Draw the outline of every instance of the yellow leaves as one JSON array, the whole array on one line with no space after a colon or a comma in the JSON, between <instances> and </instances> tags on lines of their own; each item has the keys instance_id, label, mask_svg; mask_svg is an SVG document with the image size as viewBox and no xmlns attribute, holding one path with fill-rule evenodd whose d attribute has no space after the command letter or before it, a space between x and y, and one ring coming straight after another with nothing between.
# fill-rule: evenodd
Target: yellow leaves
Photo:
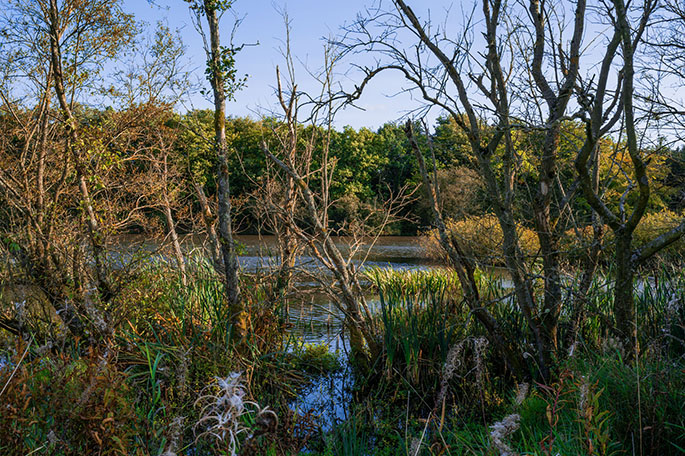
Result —
<instances>
[{"instance_id":1,"label":"yellow leaves","mask_svg":"<svg viewBox=\"0 0 685 456\"><path fill-rule=\"evenodd\" d=\"M489 214L482 216L472 216L456 221L451 220L447 222L448 231L462 244L467 252L479 260L491 264L500 264L504 262L502 252L503 234L499 221L495 215ZM517 230L522 251L527 256L534 256L539 249L539 242L534 231L519 225ZM437 246L437 230L428 233L429 240L428 245L436 245L428 250L435 251L441 251Z\"/></svg>"},{"instance_id":2,"label":"yellow leaves","mask_svg":"<svg viewBox=\"0 0 685 456\"><path fill-rule=\"evenodd\" d=\"M91 434L99 446L103 446L103 442L99 435L97 431L92 431Z\"/></svg>"},{"instance_id":3,"label":"yellow leaves","mask_svg":"<svg viewBox=\"0 0 685 456\"><path fill-rule=\"evenodd\" d=\"M548 404L546 408L546 418L550 426L553 426L556 420L552 410L552 405Z\"/></svg>"}]
</instances>

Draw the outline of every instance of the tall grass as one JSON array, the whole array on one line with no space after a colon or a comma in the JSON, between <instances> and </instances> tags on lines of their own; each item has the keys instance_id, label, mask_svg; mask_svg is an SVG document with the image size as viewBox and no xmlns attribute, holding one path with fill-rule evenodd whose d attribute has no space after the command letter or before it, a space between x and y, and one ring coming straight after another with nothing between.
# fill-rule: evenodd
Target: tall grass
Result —
<instances>
[{"instance_id":1,"label":"tall grass","mask_svg":"<svg viewBox=\"0 0 685 456\"><path fill-rule=\"evenodd\" d=\"M642 351L661 352L663 355L662 349L667 349L670 357L677 357L685 354L685 281L685 270L663 266L658 269L644 272L636 281L634 293L637 324L638 345ZM613 275L611 268L599 272L594 276L586 296L584 320L579 332L579 340L586 349L596 351L614 343L610 335L615 323L615 317L613 311L614 300L612 279ZM570 322L572 308L568 305L562 308L560 322L561 331L560 339L565 340L564 332L571 327ZM577 279L568 283L569 293L567 303L572 302L577 289ZM620 351L620 346L615 348Z\"/></svg>"},{"instance_id":2,"label":"tall grass","mask_svg":"<svg viewBox=\"0 0 685 456\"><path fill-rule=\"evenodd\" d=\"M685 444L685 336L685 273L679 269L663 268L646 273L636 282L635 296L640 351L635 362L627 363L622 347L610 335L614 322L611 270L600 271L594 277L585 301L587 316L581 326L578 347L570 358L563 345L558 362L560 375L554 384L534 385L529 396L520 404L506 398L513 385L498 382L496 355L488 351L483 383L478 387L476 353L469 343L483 333L460 304L461 295L455 275L450 271L397 271L378 269L367 271L368 278L380 294L379 335L385 349L379 364L389 385L401 385L394 388L385 386L367 399L364 409L386 410L387 415L372 415L362 429L379 429L373 421L403 414L401 403L391 404L401 390L407 391L398 397L407 399L406 416L431 416L440 423L429 428L428 439L433 445L422 449L418 454L500 454L490 426L505 415L520 414L520 428L508 437L505 444L518 454L669 455L682 454ZM527 327L505 282L492 274L478 273L478 279L484 304L502 322L508 337L513 338L523 347L530 342ZM442 419L428 412L448 350L455 346L460 347L460 368L451 384L451 400ZM422 434L414 428L401 443L376 438L373 431L368 432L370 442L376 442L366 453L371 454L407 454L407 442L422 439ZM564 284L567 292L560 322L560 343L571 326L572 306L579 281L570 277ZM427 402L428 409L410 408L409 402ZM484 404L482 418L473 413L474 405ZM399 433L404 425L396 422L394 429ZM358 437L356 430L349 438Z\"/></svg>"},{"instance_id":3,"label":"tall grass","mask_svg":"<svg viewBox=\"0 0 685 456\"><path fill-rule=\"evenodd\" d=\"M435 270L427 271L393 271L386 269L370 269L366 275L377 288L380 296L380 317L385 359L385 371L390 378L395 370L407 376L413 384L418 385L422 375L440 369L441 364L445 361L449 348L459 337L463 329L460 324L463 319L456 298L459 292L456 277L452 272Z\"/></svg>"},{"instance_id":4,"label":"tall grass","mask_svg":"<svg viewBox=\"0 0 685 456\"><path fill-rule=\"evenodd\" d=\"M11 379L5 375L11 369L0 369L0 383L8 386L2 397L12 408L0 408L0 454L19 455L48 449L48 454L120 454L161 455L170 451L179 454L216 454L217 442L207 437L212 423L202 420L202 406L196 401L202 391L217 378L226 378L231 372L242 372L248 396L288 417L287 406L309 375L302 366L306 363L311 372L332 367L334 359L311 348L294 351L288 347L294 343L286 337L281 311L266 299L261 284L248 277L243 278L245 306L249 315L246 334L238 339L225 299L223 285L210 265L203 261L191 259L188 265L186 286L173 266L159 261L150 261L123 289L111 307L116 329L104 352L90 354L78 341L68 340L60 347L32 348L16 377ZM279 439L278 435L300 425L297 417L281 421L269 412L270 427L265 430L262 416L244 422L245 432L239 433L243 444L255 432L268 432L269 438L251 439L250 445L258 447L257 454L273 453L273 443L278 441L279 455L298 451L295 447L307 439ZM69 418L69 412L79 403L98 408L83 414L83 419ZM7 410L13 410L9 416L19 417L13 421L5 420ZM122 409L120 413L111 412L118 403Z\"/></svg>"},{"instance_id":5,"label":"tall grass","mask_svg":"<svg viewBox=\"0 0 685 456\"><path fill-rule=\"evenodd\" d=\"M379 338L383 343L383 353L376 365L394 392L393 398L400 402L407 397L408 392L421 399L417 403L417 409L429 410L450 391L452 396L464 399L463 413L478 413L482 416L496 398L503 383L497 378L490 382L488 366L493 360L482 328L475 321L463 301L457 276L453 271L441 269L402 271L383 269L370 269L366 275L380 295L380 307L377 313ZM493 310L503 315L516 316L512 301L506 298L506 291L501 284L501 279L493 274L478 272L477 278Z\"/></svg>"}]
</instances>

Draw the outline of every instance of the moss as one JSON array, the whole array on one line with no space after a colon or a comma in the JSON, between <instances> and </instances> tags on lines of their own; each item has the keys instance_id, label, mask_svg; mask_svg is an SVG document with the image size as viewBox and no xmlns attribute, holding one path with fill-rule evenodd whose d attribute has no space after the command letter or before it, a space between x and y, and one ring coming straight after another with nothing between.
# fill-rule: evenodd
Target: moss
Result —
<instances>
[{"instance_id":1,"label":"moss","mask_svg":"<svg viewBox=\"0 0 685 456\"><path fill-rule=\"evenodd\" d=\"M332 372L340 369L342 366L338 352L331 352L329 346L323 343L321 344L303 343L294 353L295 367L304 371L321 373L326 372Z\"/></svg>"}]
</instances>

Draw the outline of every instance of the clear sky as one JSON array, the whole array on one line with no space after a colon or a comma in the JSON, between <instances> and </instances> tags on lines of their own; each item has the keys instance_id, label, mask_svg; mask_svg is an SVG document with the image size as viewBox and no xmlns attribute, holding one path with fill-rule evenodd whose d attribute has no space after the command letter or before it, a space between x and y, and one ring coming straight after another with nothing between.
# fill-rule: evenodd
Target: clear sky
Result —
<instances>
[{"instance_id":1,"label":"clear sky","mask_svg":"<svg viewBox=\"0 0 685 456\"><path fill-rule=\"evenodd\" d=\"M237 57L237 68L241 74L248 74L247 87L236 95L236 101L227 105L227 112L232 115L256 117L274 107L275 65L284 65L279 49L282 45L285 35L285 27L279 10L286 8L292 22L291 46L294 56L312 68L320 68L322 64L324 37L339 34L341 26L354 20L357 14L374 0L236 0L233 8L236 14L244 19L236 35L236 43L259 43L259 45L245 47ZM339 127L350 125L356 128L365 126L375 129L387 121L397 120L410 108L417 106L406 94L395 96L405 84L399 74L388 74L373 82L358 103L364 110L349 108L337 115L335 124ZM182 0L156 0L157 6L153 6L146 0L124 0L124 6L127 11L135 14L137 20L153 24L162 19L173 29L180 29L191 65L198 76L203 76L205 57L200 38L193 26L187 4ZM234 19L228 15L222 21L224 36L228 39ZM307 89L307 75L301 66L298 73L299 87ZM193 98L194 107L206 108L211 105L199 95ZM425 7L429 2L440 10L444 0L417 3ZM350 89L356 81L341 76L341 82ZM345 62L338 71L342 72L349 68L349 62Z\"/></svg>"}]
</instances>

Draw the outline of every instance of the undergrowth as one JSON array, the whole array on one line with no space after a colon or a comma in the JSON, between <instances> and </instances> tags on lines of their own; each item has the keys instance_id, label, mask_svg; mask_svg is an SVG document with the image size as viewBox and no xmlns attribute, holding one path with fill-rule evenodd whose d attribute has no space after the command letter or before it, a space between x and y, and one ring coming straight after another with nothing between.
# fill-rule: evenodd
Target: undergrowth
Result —
<instances>
[{"instance_id":1,"label":"undergrowth","mask_svg":"<svg viewBox=\"0 0 685 456\"><path fill-rule=\"evenodd\" d=\"M245 302L249 310L244 335L239 336L229 322L222 285L208 265L198 262L189 265L189 283L184 287L178 274L163 264L150 264L124 289L112 309L118 323L114 334L97 344L66 338L63 331L42 331L39 321L27 338L5 338L0 367L0 454L100 455L207 455L216 454L283 455L305 452L314 455L632 455L677 455L685 450L685 309L681 290L685 289L685 273L665 268L640 281L636 291L640 350L631 362L620 343L610 337L612 298L605 274L597 274L587 295L585 319L572 346L563 345L553 382L520 384L507 373L483 331L462 303L456 275L446 270L414 271L368 270L367 277L380 296L374 324L383 351L369 372L348 371L342 354L332 352L326 344L306 344L288 331L287 310L272 303L258 280L244 276ZM325 427L315 414L293 411L292 404L309 381L336 370L355 379L344 419ZM492 272L479 271L477 276L485 301L512 339L526 347L528 333L505 281ZM566 345L571 309L563 308L559 338ZM576 279L569 275L565 285L572 294Z\"/></svg>"}]
</instances>

